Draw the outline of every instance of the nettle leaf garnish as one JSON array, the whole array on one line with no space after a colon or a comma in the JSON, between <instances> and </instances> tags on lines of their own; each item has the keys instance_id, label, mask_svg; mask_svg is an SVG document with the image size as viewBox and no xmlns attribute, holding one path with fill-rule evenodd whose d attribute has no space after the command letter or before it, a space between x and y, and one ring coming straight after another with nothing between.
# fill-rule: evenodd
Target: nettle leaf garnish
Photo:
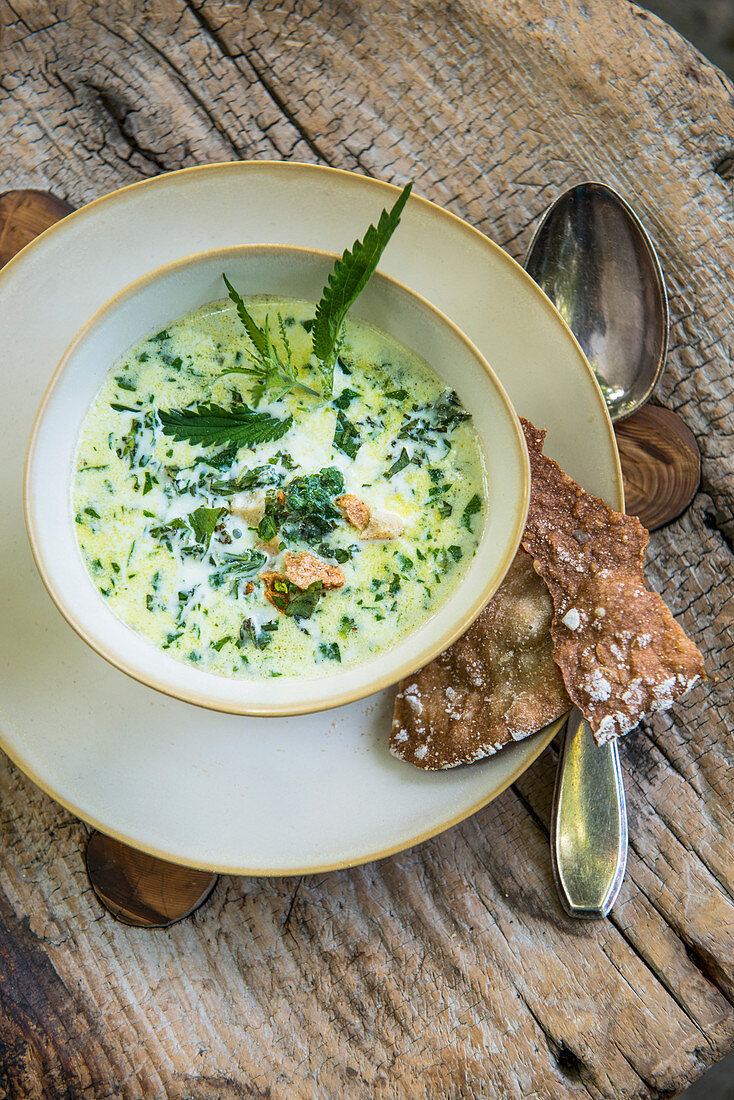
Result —
<instances>
[{"instance_id":1,"label":"nettle leaf garnish","mask_svg":"<svg viewBox=\"0 0 734 1100\"><path fill-rule=\"evenodd\" d=\"M179 441L185 441L203 446L233 443L248 447L279 439L287 433L293 424L293 417L278 418L264 412L256 412L244 404L230 409L212 403L191 406L180 410L158 410L163 433Z\"/></svg>"},{"instance_id":2,"label":"nettle leaf garnish","mask_svg":"<svg viewBox=\"0 0 734 1100\"><path fill-rule=\"evenodd\" d=\"M346 250L336 263L318 304L311 332L314 352L319 363L323 393L327 398L332 393L334 365L340 346L342 324L349 309L366 285L378 265L381 255L398 225L412 188L412 184L408 182L390 211L383 210L376 226L370 225L363 239L354 243L351 250Z\"/></svg>"},{"instance_id":3,"label":"nettle leaf garnish","mask_svg":"<svg viewBox=\"0 0 734 1100\"><path fill-rule=\"evenodd\" d=\"M317 391L297 379L293 362L292 351L282 316L278 313L278 325L281 349L275 346L270 330L269 317L265 321L264 327L260 327L248 311L242 298L224 273L223 278L231 300L254 348L254 354L250 353L250 366L234 367L222 372L222 376L233 374L244 374L256 379L254 397L256 404L266 391L275 390L275 401L293 390L298 390L312 396L319 396Z\"/></svg>"}]
</instances>

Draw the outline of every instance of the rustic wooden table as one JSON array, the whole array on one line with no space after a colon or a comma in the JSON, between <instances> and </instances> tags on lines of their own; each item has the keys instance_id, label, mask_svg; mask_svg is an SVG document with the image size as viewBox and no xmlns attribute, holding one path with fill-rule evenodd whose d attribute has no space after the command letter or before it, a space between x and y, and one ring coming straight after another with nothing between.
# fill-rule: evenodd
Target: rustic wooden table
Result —
<instances>
[{"instance_id":1,"label":"rustic wooden table","mask_svg":"<svg viewBox=\"0 0 734 1100\"><path fill-rule=\"evenodd\" d=\"M559 909L548 860L548 821L556 753L553 747L514 786L472 819L418 848L365 867L314 878L269 880L221 879L205 909L162 933L128 929L102 913L82 867L86 829L4 761L0 765L0 1097L301 1098L619 1098L672 1096L734 1044L734 853L731 660L734 638L734 461L732 355L734 87L668 27L624 0L390 0L223 3L212 0L120 0L113 4L2 0L0 188L40 188L78 205L118 186L182 166L242 158L290 158L322 162L395 181L413 178L418 191L463 216L521 258L540 210L565 186L586 177L602 178L630 198L652 231L669 281L673 326L668 369L656 395L694 429L703 453L703 486L688 514L651 538L648 575L708 655L710 681L674 710L637 730L621 745L631 821L628 877L609 921L575 924Z\"/></svg>"}]
</instances>

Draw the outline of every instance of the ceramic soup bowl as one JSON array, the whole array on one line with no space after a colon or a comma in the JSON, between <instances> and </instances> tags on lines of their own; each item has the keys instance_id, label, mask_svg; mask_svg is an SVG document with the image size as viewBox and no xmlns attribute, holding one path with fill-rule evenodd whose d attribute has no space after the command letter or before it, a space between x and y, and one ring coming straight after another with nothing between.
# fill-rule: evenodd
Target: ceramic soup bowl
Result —
<instances>
[{"instance_id":1,"label":"ceramic soup bowl","mask_svg":"<svg viewBox=\"0 0 734 1100\"><path fill-rule=\"evenodd\" d=\"M268 716L307 713L348 703L395 683L433 659L467 628L499 585L517 549L525 521L529 496L529 466L520 424L499 380L478 350L449 319L412 290L377 271L350 311L350 317L375 325L420 356L448 387L455 390L472 419L486 469L487 489L482 529L475 555L448 599L394 646L358 664L312 678L245 679L218 675L174 658L123 623L110 608L88 574L78 546L72 503L75 454L83 419L113 364L130 348L185 314L224 297L222 275L224 270L242 295L263 294L317 301L335 260L333 255L295 247L247 245L196 254L164 266L133 282L102 307L77 335L56 370L38 414L29 447L25 485L26 522L36 563L49 593L66 620L95 651L129 676L181 700L230 713Z\"/></svg>"}]
</instances>

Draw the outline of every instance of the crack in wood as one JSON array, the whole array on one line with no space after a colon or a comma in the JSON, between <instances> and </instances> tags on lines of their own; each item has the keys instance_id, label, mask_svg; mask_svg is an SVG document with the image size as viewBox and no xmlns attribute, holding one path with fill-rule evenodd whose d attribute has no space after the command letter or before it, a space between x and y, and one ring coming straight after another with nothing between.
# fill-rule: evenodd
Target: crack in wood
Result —
<instances>
[{"instance_id":1,"label":"crack in wood","mask_svg":"<svg viewBox=\"0 0 734 1100\"><path fill-rule=\"evenodd\" d=\"M707 510L703 514L703 522L706 528L711 531L716 532L720 537L730 554L734 556L734 540L727 532L724 519L716 513ZM707 487L705 491L711 495L711 490Z\"/></svg>"},{"instance_id":2,"label":"crack in wood","mask_svg":"<svg viewBox=\"0 0 734 1100\"><path fill-rule=\"evenodd\" d=\"M284 117L293 127L321 163L333 166L331 161L283 98L253 60L251 54L243 53L242 55L250 66L260 84ZM207 37L215 44L222 54L236 65L238 57L231 52L228 45L199 8L190 0L183 0L184 5L191 13Z\"/></svg>"},{"instance_id":3,"label":"crack in wood","mask_svg":"<svg viewBox=\"0 0 734 1100\"><path fill-rule=\"evenodd\" d=\"M295 902L303 881L303 875L298 880L292 894L289 906L281 927L281 930L284 934L288 929Z\"/></svg>"},{"instance_id":4,"label":"crack in wood","mask_svg":"<svg viewBox=\"0 0 734 1100\"><path fill-rule=\"evenodd\" d=\"M140 142L127 124L128 117L135 109L117 98L111 91L93 82L85 82L85 86L94 93L99 103L115 124L118 132L133 153L137 153L141 158L151 164L162 173L169 171L169 167L162 162L155 151L144 146Z\"/></svg>"},{"instance_id":5,"label":"crack in wood","mask_svg":"<svg viewBox=\"0 0 734 1100\"><path fill-rule=\"evenodd\" d=\"M198 95L191 84L169 56L141 31L139 36L153 53L161 59L176 75L184 92L193 100L204 114L214 129L229 146L238 159L244 159L245 151L238 146L225 127L213 113L200 95Z\"/></svg>"}]
</instances>

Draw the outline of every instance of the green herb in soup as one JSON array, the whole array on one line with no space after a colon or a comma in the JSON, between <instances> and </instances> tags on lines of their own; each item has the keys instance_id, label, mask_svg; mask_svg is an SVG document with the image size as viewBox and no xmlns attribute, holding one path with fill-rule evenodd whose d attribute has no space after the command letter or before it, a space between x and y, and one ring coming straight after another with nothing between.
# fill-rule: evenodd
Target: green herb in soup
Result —
<instances>
[{"instance_id":1,"label":"green herb in soup","mask_svg":"<svg viewBox=\"0 0 734 1100\"><path fill-rule=\"evenodd\" d=\"M470 418L458 399L415 354L372 326L345 319L347 310L369 278L397 223L409 192L407 187L394 207L338 261L320 304L262 296L243 299L227 278L228 298L177 320L131 350L115 364L84 421L77 453L73 503L80 549L93 582L122 621L173 656L211 672L243 678L324 676L385 651L431 616L451 595L475 552L481 531L485 485L481 456Z\"/></svg>"}]
</instances>

